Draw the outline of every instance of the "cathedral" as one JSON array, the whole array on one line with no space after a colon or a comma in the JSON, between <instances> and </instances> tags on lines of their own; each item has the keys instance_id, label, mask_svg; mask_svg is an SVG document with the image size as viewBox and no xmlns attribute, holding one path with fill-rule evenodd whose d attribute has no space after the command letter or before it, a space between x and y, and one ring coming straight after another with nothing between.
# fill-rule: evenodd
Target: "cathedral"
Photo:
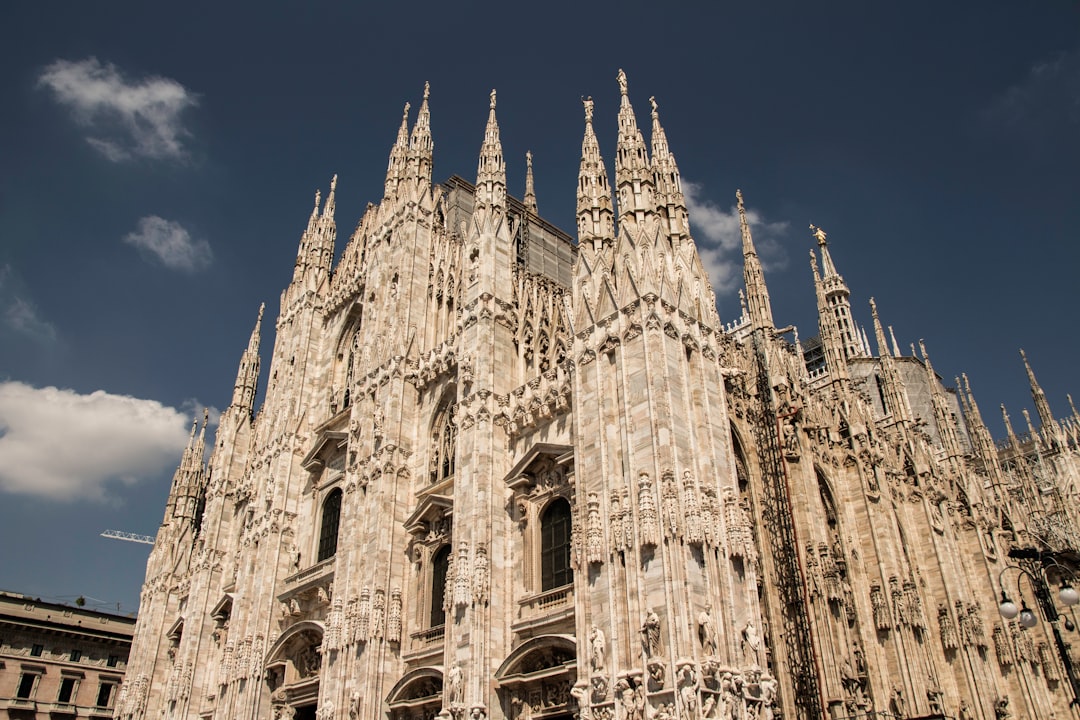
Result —
<instances>
[{"instance_id":1,"label":"cathedral","mask_svg":"<svg viewBox=\"0 0 1080 720\"><path fill-rule=\"evenodd\" d=\"M116 706L116 718L208 720L765 720L953 718L963 720L1079 718L1080 654L1074 591L1080 546L1080 414L1056 420L1026 357L1022 359L1038 411L999 443L991 437L966 376L946 385L923 347L902 353L872 299L870 333L854 321L850 293L819 227L807 234L820 327L810 340L777 323L740 194L745 290L739 318L721 323L710 283L693 239L678 168L653 101L646 145L622 71L612 185L586 98L574 238L538 216L530 158L523 200L509 196L493 91L476 177L433 183L428 90L410 127L409 105L390 151L383 198L368 208L342 249L336 249L335 180L316 202L299 243L292 279L281 295L265 389L258 404L262 307L239 366L232 399L207 449L206 426L192 428L148 563L129 669Z\"/></svg>"}]
</instances>

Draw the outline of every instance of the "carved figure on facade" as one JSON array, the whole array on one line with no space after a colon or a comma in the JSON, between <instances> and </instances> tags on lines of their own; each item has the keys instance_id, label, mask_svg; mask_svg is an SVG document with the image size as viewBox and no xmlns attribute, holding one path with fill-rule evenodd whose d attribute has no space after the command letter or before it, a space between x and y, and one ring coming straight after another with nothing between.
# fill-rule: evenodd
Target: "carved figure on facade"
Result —
<instances>
[{"instance_id":1,"label":"carved figure on facade","mask_svg":"<svg viewBox=\"0 0 1080 720\"><path fill-rule=\"evenodd\" d=\"M878 583L872 583L870 590L871 601L874 623L877 630L882 631L887 631L891 629L891 621L889 616L889 612L884 593L881 587Z\"/></svg>"},{"instance_id":2,"label":"carved figure on facade","mask_svg":"<svg viewBox=\"0 0 1080 720\"><path fill-rule=\"evenodd\" d=\"M384 629L385 609L386 599L384 590L380 588L376 590L373 596L372 601L369 638L374 640L383 638Z\"/></svg>"},{"instance_id":3,"label":"carved figure on facade","mask_svg":"<svg viewBox=\"0 0 1080 720\"><path fill-rule=\"evenodd\" d=\"M355 626L354 642L366 642L369 634L369 625L371 609L371 594L369 586L364 586L361 591L360 599L357 611Z\"/></svg>"},{"instance_id":4,"label":"carved figure on facade","mask_svg":"<svg viewBox=\"0 0 1080 720\"><path fill-rule=\"evenodd\" d=\"M460 705L463 701L464 685L464 673L460 663L455 661L447 674L446 703L445 707L452 707L456 705Z\"/></svg>"},{"instance_id":5,"label":"carved figure on facade","mask_svg":"<svg viewBox=\"0 0 1080 720\"><path fill-rule=\"evenodd\" d=\"M625 551L624 511L621 500L621 495L618 489L613 489L610 495L609 508L609 527L611 534L611 539L614 552L621 553Z\"/></svg>"},{"instance_id":6,"label":"carved figure on facade","mask_svg":"<svg viewBox=\"0 0 1080 720\"><path fill-rule=\"evenodd\" d=\"M699 500L696 485L690 471L686 470L683 474L683 483L685 511L685 522L686 526L685 535L686 542L692 545L701 545L703 541L702 520Z\"/></svg>"},{"instance_id":7,"label":"carved figure on facade","mask_svg":"<svg viewBox=\"0 0 1080 720\"><path fill-rule=\"evenodd\" d=\"M490 567L486 543L478 543L476 550L476 555L474 560L473 577L473 601L475 604L486 605L488 601L488 597L490 582Z\"/></svg>"},{"instance_id":8,"label":"carved figure on facade","mask_svg":"<svg viewBox=\"0 0 1080 720\"><path fill-rule=\"evenodd\" d=\"M669 469L662 474L662 502L664 518L664 533L666 538L671 539L681 537L680 526L680 519L681 513L679 505L678 491L673 474Z\"/></svg>"},{"instance_id":9,"label":"carved figure on facade","mask_svg":"<svg viewBox=\"0 0 1080 720\"><path fill-rule=\"evenodd\" d=\"M717 651L717 641L715 624L711 615L712 605L708 604L698 615L697 619L698 631L698 636L701 646L702 652L706 657L715 655Z\"/></svg>"},{"instance_id":10,"label":"carved figure on facade","mask_svg":"<svg viewBox=\"0 0 1080 720\"><path fill-rule=\"evenodd\" d=\"M646 668L649 679L650 686L649 690L656 691L663 689L666 684L666 662L661 658L650 658L647 662Z\"/></svg>"},{"instance_id":11,"label":"carved figure on facade","mask_svg":"<svg viewBox=\"0 0 1080 720\"><path fill-rule=\"evenodd\" d=\"M394 643L400 642L402 619L402 598L401 589L396 587L391 591L390 602L387 617L387 641Z\"/></svg>"},{"instance_id":12,"label":"carved figure on facade","mask_svg":"<svg viewBox=\"0 0 1080 720\"><path fill-rule=\"evenodd\" d=\"M639 685L635 689L627 679L623 677L616 685L616 695L622 709L621 720L644 720L645 697L644 688Z\"/></svg>"},{"instance_id":13,"label":"carved figure on facade","mask_svg":"<svg viewBox=\"0 0 1080 720\"><path fill-rule=\"evenodd\" d=\"M949 650L955 650L959 648L959 639L948 608L947 604L939 604L938 609L938 621L942 644L944 649Z\"/></svg>"},{"instance_id":14,"label":"carved figure on facade","mask_svg":"<svg viewBox=\"0 0 1080 720\"><path fill-rule=\"evenodd\" d=\"M469 605L472 595L472 574L470 570L469 543L463 540L458 542L457 555L454 564L454 605L459 608Z\"/></svg>"},{"instance_id":15,"label":"carved figure on facade","mask_svg":"<svg viewBox=\"0 0 1080 720\"><path fill-rule=\"evenodd\" d=\"M643 647L647 658L660 657L664 653L661 635L661 623L659 617L651 607L646 610L645 618L641 630L643 637Z\"/></svg>"},{"instance_id":16,"label":"carved figure on facade","mask_svg":"<svg viewBox=\"0 0 1080 720\"><path fill-rule=\"evenodd\" d=\"M742 633L742 648L744 664L749 667L760 667L761 661L760 655L761 641L761 637L752 619L745 624Z\"/></svg>"},{"instance_id":17,"label":"carved figure on facade","mask_svg":"<svg viewBox=\"0 0 1080 720\"><path fill-rule=\"evenodd\" d=\"M594 624L589 632L590 662L590 666L593 672L600 672L604 670L605 665L606 643L606 638L604 632Z\"/></svg>"},{"instance_id":18,"label":"carved figure on facade","mask_svg":"<svg viewBox=\"0 0 1080 720\"><path fill-rule=\"evenodd\" d=\"M603 541L603 530L599 507L600 505L598 496L594 493L590 493L588 497L587 506L586 553L587 561L592 564L602 563L604 558Z\"/></svg>"},{"instance_id":19,"label":"carved figure on facade","mask_svg":"<svg viewBox=\"0 0 1080 720\"><path fill-rule=\"evenodd\" d=\"M697 712L698 690L699 686L697 669L692 662L684 662L677 669L678 678L677 683L679 697L683 712L686 716L693 717Z\"/></svg>"},{"instance_id":20,"label":"carved figure on facade","mask_svg":"<svg viewBox=\"0 0 1080 720\"><path fill-rule=\"evenodd\" d=\"M638 479L638 498L639 530L642 547L656 547L659 543L659 522L654 492L649 473L641 472Z\"/></svg>"}]
</instances>

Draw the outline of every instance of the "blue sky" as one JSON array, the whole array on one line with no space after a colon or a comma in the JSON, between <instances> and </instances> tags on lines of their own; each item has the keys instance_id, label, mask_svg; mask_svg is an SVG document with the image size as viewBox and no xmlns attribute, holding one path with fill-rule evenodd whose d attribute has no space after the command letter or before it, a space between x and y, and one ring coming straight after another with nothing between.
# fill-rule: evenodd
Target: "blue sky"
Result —
<instances>
[{"instance_id":1,"label":"blue sky","mask_svg":"<svg viewBox=\"0 0 1080 720\"><path fill-rule=\"evenodd\" d=\"M625 68L640 124L648 128L648 98L653 95L690 194L693 231L715 282L723 320L737 316L740 275L733 193L742 187L764 259L777 323L798 325L803 337L817 333L808 257L811 221L827 230L834 259L852 290L857 320L868 324L870 295L904 348L924 337L936 369L947 378L967 371L993 434L1003 436L997 405L1006 402L1019 430L1022 408L1032 406L1017 348L1025 348L1057 414L1065 415L1080 346L1072 318L1080 295L1080 4L1047 2L546 3L529 6L465 1L441 4L277 3L14 3L0 11L0 541L0 587L46 597L86 597L129 612L135 608L148 548L97 537L106 527L154 534L192 414L228 404L239 358L261 301L273 318L316 190L338 172L339 245L381 190L386 158L406 101L417 107L425 81L430 81L436 178L474 175L491 88L498 88L498 113L512 194L523 194L525 150L533 152L540 213L572 230L584 95L594 96L600 148L611 167L616 131L617 69Z\"/></svg>"}]
</instances>

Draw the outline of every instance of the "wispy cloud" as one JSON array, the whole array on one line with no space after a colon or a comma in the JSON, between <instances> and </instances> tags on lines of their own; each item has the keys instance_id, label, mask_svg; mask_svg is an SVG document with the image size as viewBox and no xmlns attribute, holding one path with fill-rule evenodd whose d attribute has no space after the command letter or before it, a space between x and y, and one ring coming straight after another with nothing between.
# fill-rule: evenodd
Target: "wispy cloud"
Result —
<instances>
[{"instance_id":1,"label":"wispy cloud","mask_svg":"<svg viewBox=\"0 0 1080 720\"><path fill-rule=\"evenodd\" d=\"M40 343L49 344L57 340L56 328L49 322L42 318L36 306L28 296L15 272L9 264L0 266L0 323L6 331Z\"/></svg>"},{"instance_id":2,"label":"wispy cloud","mask_svg":"<svg viewBox=\"0 0 1080 720\"><path fill-rule=\"evenodd\" d=\"M983 112L982 120L990 129L1015 135L1024 145L1059 152L1063 143L1076 146L1076 139L1080 130L1080 48L1057 55L1052 59L1035 63L1021 81L1009 87L993 99Z\"/></svg>"},{"instance_id":3,"label":"wispy cloud","mask_svg":"<svg viewBox=\"0 0 1080 720\"><path fill-rule=\"evenodd\" d=\"M114 65L90 57L79 61L57 60L44 68L38 78L39 85L49 90L57 101L71 110L75 121L88 128L87 142L111 161L119 162L139 157L154 159L184 159L187 155L183 140L190 134L184 127L181 116L184 110L197 104L197 97L176 80L154 76L132 79L127 77Z\"/></svg>"},{"instance_id":4,"label":"wispy cloud","mask_svg":"<svg viewBox=\"0 0 1080 720\"><path fill-rule=\"evenodd\" d=\"M682 183L691 225L694 231L699 254L718 295L732 292L742 285L742 271L741 232L737 208L733 203L727 211L705 196L704 186L684 179ZM757 210L747 208L746 213L759 257L767 270L780 270L787 266L787 255L779 241L788 228L788 222L767 222Z\"/></svg>"},{"instance_id":5,"label":"wispy cloud","mask_svg":"<svg viewBox=\"0 0 1080 720\"><path fill-rule=\"evenodd\" d=\"M0 491L41 497L55 500L106 499L109 483L134 484L149 476L158 474L176 464L187 441L190 420L184 413L154 401L96 391L87 395L56 387L36 388L20 382L0 382Z\"/></svg>"},{"instance_id":6,"label":"wispy cloud","mask_svg":"<svg viewBox=\"0 0 1080 720\"><path fill-rule=\"evenodd\" d=\"M138 222L136 230L124 236L123 242L131 245L168 268L189 272L194 272L206 268L212 263L213 255L209 243L201 239L193 239L189 232L178 222L167 220L155 215L142 217Z\"/></svg>"}]
</instances>

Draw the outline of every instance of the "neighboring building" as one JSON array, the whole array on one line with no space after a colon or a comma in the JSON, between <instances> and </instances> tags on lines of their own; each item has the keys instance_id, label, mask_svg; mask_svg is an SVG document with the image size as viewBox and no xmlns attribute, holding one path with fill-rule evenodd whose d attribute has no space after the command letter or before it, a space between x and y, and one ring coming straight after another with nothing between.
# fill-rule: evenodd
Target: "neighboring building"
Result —
<instances>
[{"instance_id":1,"label":"neighboring building","mask_svg":"<svg viewBox=\"0 0 1080 720\"><path fill-rule=\"evenodd\" d=\"M38 718L111 718L127 666L135 624L134 618L37 600L26 596L0 591L0 713L0 718L27 720Z\"/></svg>"},{"instance_id":2,"label":"neighboring building","mask_svg":"<svg viewBox=\"0 0 1080 720\"><path fill-rule=\"evenodd\" d=\"M120 718L278 718L626 720L888 717L1065 718L1072 695L1069 627L1005 623L995 610L1010 549L1035 547L1047 562L1077 559L1077 416L1057 422L1030 374L1043 429L1011 442L1000 459L969 388L946 389L926 357L899 357L872 306L877 356L853 319L848 292L819 229L813 270L820 322L810 372L799 344L777 328L740 195L746 291L743 315L724 326L690 230L680 178L654 103L650 149L643 142L621 72L614 188L608 180L587 99L577 206L577 241L538 218L530 168L523 202L508 197L493 92L475 185L456 177L434 186L427 91L411 132L407 113L391 151L383 200L369 207L335 265L335 180L323 205L317 196L277 318L266 396L255 415L262 311L242 357L233 395L204 466L205 424L184 453L148 565L128 682L116 714ZM1015 601L1018 570L1008 570L1004 588ZM1021 560L1040 579L1043 567Z\"/></svg>"}]
</instances>

